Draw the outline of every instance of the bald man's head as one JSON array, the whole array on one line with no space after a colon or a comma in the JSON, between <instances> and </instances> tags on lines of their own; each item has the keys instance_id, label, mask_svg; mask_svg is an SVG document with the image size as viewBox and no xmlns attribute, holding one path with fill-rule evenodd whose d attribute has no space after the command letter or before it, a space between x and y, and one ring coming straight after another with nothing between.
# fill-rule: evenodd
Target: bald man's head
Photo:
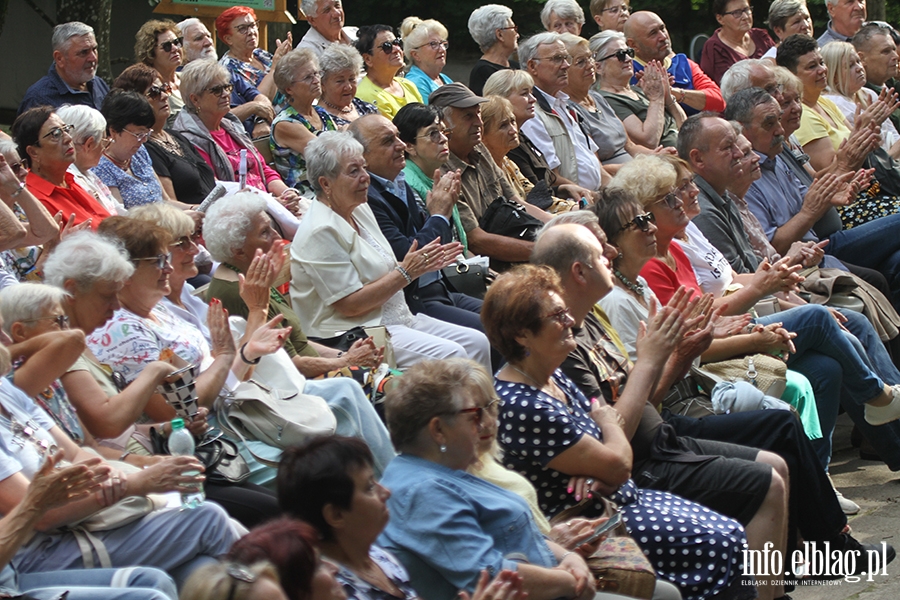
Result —
<instances>
[{"instance_id":1,"label":"bald man's head","mask_svg":"<svg viewBox=\"0 0 900 600\"><path fill-rule=\"evenodd\" d=\"M612 290L612 278L609 268L609 258L604 254L605 247L593 232L583 225L570 223L563 223L543 229L535 244L530 261L534 264L550 266L560 275L563 285L567 292L571 292L573 265L578 263L582 266L581 273L592 292L588 302L594 303Z\"/></svg>"},{"instance_id":2,"label":"bald man's head","mask_svg":"<svg viewBox=\"0 0 900 600\"><path fill-rule=\"evenodd\" d=\"M671 41L664 22L657 14L649 11L639 11L630 16L624 27L627 44L634 49L637 57L645 62L652 60L664 60L671 52Z\"/></svg>"}]
</instances>

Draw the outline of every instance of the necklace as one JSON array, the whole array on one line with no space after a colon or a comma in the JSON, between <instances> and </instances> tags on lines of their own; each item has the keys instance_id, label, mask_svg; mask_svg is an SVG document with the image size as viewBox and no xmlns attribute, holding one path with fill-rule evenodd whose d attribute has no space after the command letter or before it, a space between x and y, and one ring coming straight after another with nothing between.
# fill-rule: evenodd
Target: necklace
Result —
<instances>
[{"instance_id":1,"label":"necklace","mask_svg":"<svg viewBox=\"0 0 900 600\"><path fill-rule=\"evenodd\" d=\"M129 158L125 161L120 161L111 154L104 150L103 155L107 157L112 163L123 171L128 171L130 168L131 158Z\"/></svg>"},{"instance_id":2,"label":"necklace","mask_svg":"<svg viewBox=\"0 0 900 600\"><path fill-rule=\"evenodd\" d=\"M342 108L335 105L325 100L320 100L323 104L337 111L342 114L349 114L353 109L352 103L346 107Z\"/></svg>"},{"instance_id":3,"label":"necklace","mask_svg":"<svg viewBox=\"0 0 900 600\"><path fill-rule=\"evenodd\" d=\"M511 369L512 369L536 385L537 388L541 390L546 386L540 383L526 372L516 367L510 363L508 363Z\"/></svg>"},{"instance_id":4,"label":"necklace","mask_svg":"<svg viewBox=\"0 0 900 600\"><path fill-rule=\"evenodd\" d=\"M161 129L159 132L153 132L149 138L162 147L168 152L179 156L183 156L183 151L181 147L168 133Z\"/></svg>"},{"instance_id":5,"label":"necklace","mask_svg":"<svg viewBox=\"0 0 900 600\"><path fill-rule=\"evenodd\" d=\"M617 269L614 269L614 274L620 282L624 285L630 290L636 294L641 298L645 297L644 296L645 289L643 285L630 280Z\"/></svg>"}]
</instances>

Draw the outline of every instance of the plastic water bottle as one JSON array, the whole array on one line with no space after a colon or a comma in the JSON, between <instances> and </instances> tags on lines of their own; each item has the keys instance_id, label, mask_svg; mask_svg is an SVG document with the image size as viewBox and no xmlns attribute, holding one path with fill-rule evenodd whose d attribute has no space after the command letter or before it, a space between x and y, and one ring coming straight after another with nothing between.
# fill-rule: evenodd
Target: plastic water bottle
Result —
<instances>
[{"instance_id":1,"label":"plastic water bottle","mask_svg":"<svg viewBox=\"0 0 900 600\"><path fill-rule=\"evenodd\" d=\"M171 455L175 455L194 456L195 444L192 434L185 427L184 419L178 418L171 421L172 430L168 440L168 446ZM195 492L182 492L182 509L193 509L200 505L205 499L205 494L202 490ZM182 473L185 475L197 475L200 471L193 470Z\"/></svg>"}]
</instances>

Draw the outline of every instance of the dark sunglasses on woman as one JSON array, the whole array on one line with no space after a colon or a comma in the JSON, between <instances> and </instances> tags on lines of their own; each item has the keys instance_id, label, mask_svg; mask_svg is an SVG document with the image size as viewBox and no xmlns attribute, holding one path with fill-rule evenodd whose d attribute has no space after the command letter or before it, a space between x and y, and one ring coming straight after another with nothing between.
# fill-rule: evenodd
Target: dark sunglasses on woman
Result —
<instances>
[{"instance_id":1,"label":"dark sunglasses on woman","mask_svg":"<svg viewBox=\"0 0 900 600\"><path fill-rule=\"evenodd\" d=\"M391 54L394 47L401 47L402 43L401 39L395 38L394 40L388 41L383 42L379 47L385 54Z\"/></svg>"},{"instance_id":2,"label":"dark sunglasses on woman","mask_svg":"<svg viewBox=\"0 0 900 600\"><path fill-rule=\"evenodd\" d=\"M633 59L635 55L635 52L633 48L629 48L625 49L620 49L613 53L606 56L602 58L597 58L595 62L602 62L614 57L621 62L625 62L630 59Z\"/></svg>"},{"instance_id":3,"label":"dark sunglasses on woman","mask_svg":"<svg viewBox=\"0 0 900 600\"><path fill-rule=\"evenodd\" d=\"M655 217L652 213L648 213L640 214L630 221L624 224L619 231L623 231L634 228L639 230L645 233L649 231L650 224L655 222Z\"/></svg>"}]
</instances>

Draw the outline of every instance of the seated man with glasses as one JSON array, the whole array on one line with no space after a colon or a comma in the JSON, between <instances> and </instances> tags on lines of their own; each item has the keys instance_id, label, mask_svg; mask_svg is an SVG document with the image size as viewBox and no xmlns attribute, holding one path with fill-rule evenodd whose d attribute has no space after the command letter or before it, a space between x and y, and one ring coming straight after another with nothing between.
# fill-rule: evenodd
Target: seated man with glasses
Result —
<instances>
[{"instance_id":1,"label":"seated man with glasses","mask_svg":"<svg viewBox=\"0 0 900 600\"><path fill-rule=\"evenodd\" d=\"M582 127L581 117L567 106L568 96L561 91L568 85L568 73L572 60L560 35L554 32L543 32L535 35L519 44L519 57L522 64L534 80L534 94L537 101L536 117L522 124L521 130L544 155L551 170L559 167L559 174L583 187L594 191L598 190L609 177L602 167L596 153L598 148Z\"/></svg>"}]
</instances>

